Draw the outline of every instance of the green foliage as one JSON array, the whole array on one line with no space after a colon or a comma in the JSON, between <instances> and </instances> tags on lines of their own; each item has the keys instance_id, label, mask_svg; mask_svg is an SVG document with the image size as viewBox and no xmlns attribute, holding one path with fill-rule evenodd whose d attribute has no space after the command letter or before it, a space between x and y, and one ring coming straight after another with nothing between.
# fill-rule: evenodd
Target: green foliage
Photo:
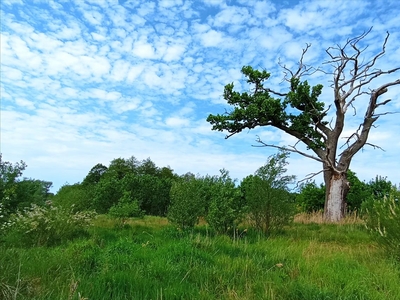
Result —
<instances>
[{"instance_id":1,"label":"green foliage","mask_svg":"<svg viewBox=\"0 0 400 300\"><path fill-rule=\"evenodd\" d=\"M49 196L49 190L52 184L51 182L25 178L21 179L23 172L27 166L23 161L14 164L2 160L2 156L0 153L0 200L2 204L2 217L0 217L0 221L7 219L8 215L15 213L18 209L22 209L31 205L31 204L44 205Z\"/></svg>"},{"instance_id":2,"label":"green foliage","mask_svg":"<svg viewBox=\"0 0 400 300\"><path fill-rule=\"evenodd\" d=\"M99 163L100 164L97 164L90 170L88 174L84 179L82 183L82 184L86 186L90 185L94 185L100 182L101 179L108 169L107 167Z\"/></svg>"},{"instance_id":3,"label":"green foliage","mask_svg":"<svg viewBox=\"0 0 400 300\"><path fill-rule=\"evenodd\" d=\"M252 87L250 92L245 92L241 93L234 91L234 84L232 83L225 86L224 93L224 98L228 104L233 105L233 110L229 113L221 115L209 115L207 121L214 126L211 129L221 131L226 130L232 135L240 132L244 129L252 129L258 126L272 126L284 131L304 141L308 147L313 149L324 148L325 144L321 133L316 130L317 124L328 124L323 119L326 115L323 101L317 101L323 89L323 85L310 86L307 81L302 82L297 78L292 78L290 90L287 94L281 94L285 99L275 98L271 96L271 89L264 87L264 83L269 79L270 74L265 71L259 71L254 69L250 66L244 66L241 71L247 78L247 82Z\"/></svg>"},{"instance_id":4,"label":"green foliage","mask_svg":"<svg viewBox=\"0 0 400 300\"><path fill-rule=\"evenodd\" d=\"M12 215L8 221L3 224L1 228L5 242L9 245L26 246L50 246L58 244L79 236L84 235L94 216L94 212L78 212L74 213L72 209L63 208L51 206L41 207L34 204L32 206L16 213Z\"/></svg>"},{"instance_id":5,"label":"green foliage","mask_svg":"<svg viewBox=\"0 0 400 300\"><path fill-rule=\"evenodd\" d=\"M388 196L393 192L392 187L393 186L391 182L386 179L388 178L380 176L376 176L375 180L371 180L368 184L374 197L377 199L383 199Z\"/></svg>"},{"instance_id":6,"label":"green foliage","mask_svg":"<svg viewBox=\"0 0 400 300\"><path fill-rule=\"evenodd\" d=\"M295 176L290 176L284 175L287 171L285 167L288 163L286 162L289 152L280 152L275 155L270 156L266 164L258 169L255 174L244 178L241 187L247 204L250 219L259 230L267 234L274 230L278 230L292 221L295 212L295 207L293 197L288 190L288 185L294 181Z\"/></svg>"},{"instance_id":7,"label":"green foliage","mask_svg":"<svg viewBox=\"0 0 400 300\"><path fill-rule=\"evenodd\" d=\"M100 213L107 213L110 208L118 204L121 200L124 194L128 193L131 198L137 200L141 210L148 215L152 215L165 216L170 202L170 198L169 194L172 182L177 177L169 167L158 168L149 158L140 162L133 156L128 159L119 158L112 160L108 168L100 164L95 165L83 181L82 185L89 188L91 203L91 207Z\"/></svg>"},{"instance_id":8,"label":"green foliage","mask_svg":"<svg viewBox=\"0 0 400 300\"><path fill-rule=\"evenodd\" d=\"M178 181L173 183L170 192L171 204L169 208L167 217L170 222L180 227L181 229L192 228L198 223L200 217L204 215L205 209L204 198L202 192L202 182L195 178L189 178L191 179Z\"/></svg>"},{"instance_id":9,"label":"green foliage","mask_svg":"<svg viewBox=\"0 0 400 300\"><path fill-rule=\"evenodd\" d=\"M167 212L170 201L169 193L171 188L171 181L159 178L148 174L138 175L131 174L124 177L120 182L121 189L122 193L129 192L131 198L133 198L137 200L142 210L148 215L152 215L165 216Z\"/></svg>"},{"instance_id":10,"label":"green foliage","mask_svg":"<svg viewBox=\"0 0 400 300\"><path fill-rule=\"evenodd\" d=\"M22 174L26 167L26 164L22 161L19 163L12 164L12 163L2 160L2 155L0 152L0 199L2 206L1 210L2 210L0 219L6 220L8 217L8 215L16 211L18 206L17 189L17 185L19 178Z\"/></svg>"},{"instance_id":11,"label":"green foliage","mask_svg":"<svg viewBox=\"0 0 400 300\"><path fill-rule=\"evenodd\" d=\"M119 180L123 179L126 175L134 173L137 173L137 167L138 161L133 157L129 159L118 158L111 161L107 171L106 171L104 175L108 177L109 176L113 178L117 178Z\"/></svg>"},{"instance_id":12,"label":"green foliage","mask_svg":"<svg viewBox=\"0 0 400 300\"><path fill-rule=\"evenodd\" d=\"M360 181L357 177L355 173L348 169L347 175L347 179L350 185L350 189L346 198L347 208L348 212L361 211L361 207L363 202L369 200L372 196L372 190L371 186L364 182Z\"/></svg>"},{"instance_id":13,"label":"green foliage","mask_svg":"<svg viewBox=\"0 0 400 300\"><path fill-rule=\"evenodd\" d=\"M88 210L92 209L93 204L92 201L92 193L93 187L85 184L75 184L71 185L65 185L61 187L57 193L52 199L53 205L62 207L67 208L73 207L73 211L81 211Z\"/></svg>"},{"instance_id":14,"label":"green foliage","mask_svg":"<svg viewBox=\"0 0 400 300\"><path fill-rule=\"evenodd\" d=\"M300 190L296 197L296 202L301 211L308 212L312 212L319 211L324 209L325 197L325 186L322 184L318 187L314 180L313 182L304 183L300 185Z\"/></svg>"},{"instance_id":15,"label":"green foliage","mask_svg":"<svg viewBox=\"0 0 400 300\"><path fill-rule=\"evenodd\" d=\"M208 212L206 216L206 219L209 225L215 230L220 233L226 233L230 229L235 229L243 216L244 210L240 190L235 185L235 181L231 179L227 170L223 169L222 168L220 177L215 177L210 189L210 193L211 199L208 208Z\"/></svg>"},{"instance_id":16,"label":"green foliage","mask_svg":"<svg viewBox=\"0 0 400 300\"><path fill-rule=\"evenodd\" d=\"M375 200L371 199L363 204L363 208L366 213L365 215L366 225L368 229L376 234L380 245L382 245L400 261L400 191L394 188L393 188L389 195L380 200Z\"/></svg>"},{"instance_id":17,"label":"green foliage","mask_svg":"<svg viewBox=\"0 0 400 300\"><path fill-rule=\"evenodd\" d=\"M103 177L98 184L96 184L93 194L93 208L99 213L107 213L110 208L118 203L119 199L123 196L123 191L121 187L121 182L118 176L119 175L115 173L110 175Z\"/></svg>"},{"instance_id":18,"label":"green foliage","mask_svg":"<svg viewBox=\"0 0 400 300\"><path fill-rule=\"evenodd\" d=\"M123 196L118 203L110 208L109 213L111 216L122 219L123 221L128 218L135 217L141 218L144 216L144 212L141 210L138 202L136 199L132 199L129 193L130 192L125 192Z\"/></svg>"},{"instance_id":19,"label":"green foliage","mask_svg":"<svg viewBox=\"0 0 400 300\"><path fill-rule=\"evenodd\" d=\"M347 175L347 179L350 185L350 189L346 197L347 209L348 212L356 212L361 213L362 204L373 199L383 199L385 195L388 196L392 186L392 184L383 177L377 176L375 180L371 180L368 184L359 180L355 172L348 170ZM301 210L307 212L319 211L324 209L325 195L326 192L324 183L317 186L315 182L308 182L300 186L299 194L296 196L296 201Z\"/></svg>"}]
</instances>

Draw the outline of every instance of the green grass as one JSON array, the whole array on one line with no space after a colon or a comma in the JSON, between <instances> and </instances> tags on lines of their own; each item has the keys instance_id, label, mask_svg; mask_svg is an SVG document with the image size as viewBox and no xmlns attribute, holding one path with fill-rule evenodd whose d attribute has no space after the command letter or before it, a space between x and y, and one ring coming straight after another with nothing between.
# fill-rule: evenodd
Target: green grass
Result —
<instances>
[{"instance_id":1,"label":"green grass","mask_svg":"<svg viewBox=\"0 0 400 300\"><path fill-rule=\"evenodd\" d=\"M10 248L0 243L0 299L140 299L334 299L400 299L400 267L379 248L360 224L335 225L331 224L295 224L278 234L266 238L251 230L239 239L216 235L203 225L191 231L183 232L167 224L164 218L146 217L141 220L132 220L120 229L115 227L116 221L102 216L97 220L88 237L74 240L57 247Z\"/></svg>"}]
</instances>

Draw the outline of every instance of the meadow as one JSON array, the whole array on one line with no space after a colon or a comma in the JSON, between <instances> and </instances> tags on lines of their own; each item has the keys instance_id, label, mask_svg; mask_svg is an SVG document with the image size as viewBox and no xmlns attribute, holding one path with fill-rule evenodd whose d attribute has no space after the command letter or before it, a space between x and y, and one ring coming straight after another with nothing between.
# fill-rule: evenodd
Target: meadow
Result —
<instances>
[{"instance_id":1,"label":"meadow","mask_svg":"<svg viewBox=\"0 0 400 300\"><path fill-rule=\"evenodd\" d=\"M0 242L0 299L81 299L105 300L116 299L317 299L379 299L400 300L400 263L386 254L367 231L363 223L355 217L349 217L340 224L324 224L319 215L297 215L293 224L267 237L244 225L229 235L217 235L203 221L193 229L183 231L169 224L166 218L147 216L141 219L130 219L123 224L117 219L104 215L98 216L86 235L52 247L12 247Z\"/></svg>"}]
</instances>

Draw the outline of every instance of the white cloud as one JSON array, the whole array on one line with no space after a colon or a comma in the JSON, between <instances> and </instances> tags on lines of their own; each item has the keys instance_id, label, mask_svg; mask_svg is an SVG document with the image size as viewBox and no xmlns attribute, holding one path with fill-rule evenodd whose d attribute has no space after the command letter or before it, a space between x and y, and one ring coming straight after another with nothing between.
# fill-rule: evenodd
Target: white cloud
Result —
<instances>
[{"instance_id":1,"label":"white cloud","mask_svg":"<svg viewBox=\"0 0 400 300\"><path fill-rule=\"evenodd\" d=\"M227 25L229 26L241 24L239 25L245 25L251 23L252 23L252 18L249 13L247 9L243 7L228 6L225 8L216 15L213 20L213 25L217 27L222 27Z\"/></svg>"},{"instance_id":2,"label":"white cloud","mask_svg":"<svg viewBox=\"0 0 400 300\"><path fill-rule=\"evenodd\" d=\"M102 41L106 40L106 37L100 34L96 33L91 33L92 36L94 40L98 41Z\"/></svg>"},{"instance_id":3,"label":"white cloud","mask_svg":"<svg viewBox=\"0 0 400 300\"><path fill-rule=\"evenodd\" d=\"M128 83L132 83L143 71L145 68L145 66L143 65L138 65L134 66L130 66L127 76L127 79Z\"/></svg>"},{"instance_id":4,"label":"white cloud","mask_svg":"<svg viewBox=\"0 0 400 300\"><path fill-rule=\"evenodd\" d=\"M175 117L171 117L166 119L166 125L172 127L179 127L188 126L190 122L188 119L184 118Z\"/></svg>"},{"instance_id":5,"label":"white cloud","mask_svg":"<svg viewBox=\"0 0 400 300\"><path fill-rule=\"evenodd\" d=\"M34 103L25 99L18 98L16 99L15 100L17 105L18 105L22 107L30 110L34 110L35 108L34 104L32 104Z\"/></svg>"},{"instance_id":6,"label":"white cloud","mask_svg":"<svg viewBox=\"0 0 400 300\"><path fill-rule=\"evenodd\" d=\"M174 45L169 47L168 47L164 56L163 59L168 62L171 61L179 60L182 56L185 50L185 46L183 45Z\"/></svg>"},{"instance_id":7,"label":"white cloud","mask_svg":"<svg viewBox=\"0 0 400 300\"><path fill-rule=\"evenodd\" d=\"M201 37L202 45L206 47L215 47L219 45L220 45L223 40L223 34L220 32L213 30L211 30L207 32L202 34Z\"/></svg>"},{"instance_id":8,"label":"white cloud","mask_svg":"<svg viewBox=\"0 0 400 300\"><path fill-rule=\"evenodd\" d=\"M203 2L207 5L216 6L220 6L224 5L226 1L224 0L203 0Z\"/></svg>"},{"instance_id":9,"label":"white cloud","mask_svg":"<svg viewBox=\"0 0 400 300\"><path fill-rule=\"evenodd\" d=\"M139 41L134 43L133 51L133 54L141 58L149 58L147 59L155 58L155 54L154 49L152 45L144 41Z\"/></svg>"}]
</instances>

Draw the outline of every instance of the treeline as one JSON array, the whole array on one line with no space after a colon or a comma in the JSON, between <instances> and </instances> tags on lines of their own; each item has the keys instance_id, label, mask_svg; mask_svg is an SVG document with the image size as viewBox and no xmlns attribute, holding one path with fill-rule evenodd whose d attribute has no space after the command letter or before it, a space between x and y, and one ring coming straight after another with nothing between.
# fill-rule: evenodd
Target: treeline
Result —
<instances>
[{"instance_id":1,"label":"treeline","mask_svg":"<svg viewBox=\"0 0 400 300\"><path fill-rule=\"evenodd\" d=\"M231 178L227 170L222 169L219 175L198 176L190 172L179 176L169 167L158 167L150 158L140 161L133 156L127 159L119 158L112 160L108 167L99 163L91 169L81 183L63 185L55 196L48 192L52 182L21 178L26 166L24 162L14 164L1 161L0 187L1 207L0 215L3 220L15 212L33 204L43 206L47 204L72 210L76 212L93 210L101 214L108 214L121 219L122 222L127 218L148 215L168 217L171 222L182 228L190 228L203 219L218 232L227 232L237 227L241 222L246 221L265 233L289 223L296 213L323 210L325 198L325 187L314 182L302 183L296 193L289 188L295 181L295 176L286 174L287 159L289 155L287 152L279 152L268 158L267 162L252 175L247 176L240 183ZM354 172L349 171L348 177L351 187L347 200L348 211L361 211L363 206L368 207L367 203L385 198L394 191L398 198L399 191L385 178L379 176L367 183L360 181Z\"/></svg>"},{"instance_id":2,"label":"treeline","mask_svg":"<svg viewBox=\"0 0 400 300\"><path fill-rule=\"evenodd\" d=\"M122 220L131 217L140 217L147 215L168 217L171 222L182 228L190 228L203 219L218 232L227 232L235 227L247 217L257 228L267 233L273 228L288 223L295 212L295 194L290 193L288 185L294 181L294 176L284 176L288 153L280 153L269 158L268 162L253 175L246 177L240 184L235 180L231 178L227 170L222 169L219 175L212 175L201 176L188 173L181 175L175 174L170 167L158 167L150 158L140 161L133 157L126 159L120 158L112 160L109 167L99 164L93 167L81 183L63 186L51 200L55 206L70 207L77 211L92 210L102 214L109 214Z\"/></svg>"}]
</instances>

